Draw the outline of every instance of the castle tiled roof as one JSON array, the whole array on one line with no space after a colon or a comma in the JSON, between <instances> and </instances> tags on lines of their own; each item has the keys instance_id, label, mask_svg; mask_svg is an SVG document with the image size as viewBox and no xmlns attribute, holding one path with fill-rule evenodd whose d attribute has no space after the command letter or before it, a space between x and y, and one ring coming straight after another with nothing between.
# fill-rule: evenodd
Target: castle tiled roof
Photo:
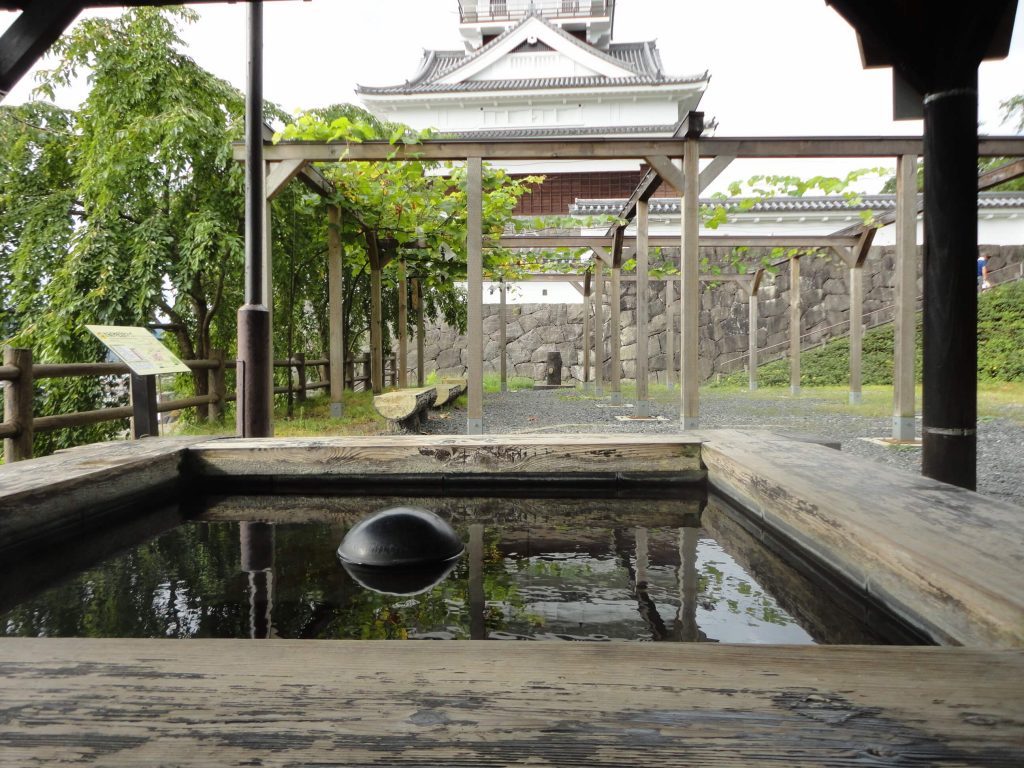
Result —
<instances>
[{"instance_id":1,"label":"castle tiled roof","mask_svg":"<svg viewBox=\"0 0 1024 768\"><path fill-rule=\"evenodd\" d=\"M841 196L778 197L759 201L742 212L746 214L759 213L811 213L875 211L894 210L896 204L895 195L888 194L862 195L853 201ZM978 205L980 209L997 209L1024 208L1024 192L978 192ZM624 204L625 200L588 200L578 199L570 208L570 213L580 215L619 214ZM680 202L678 198L652 198L649 202L649 214L680 215ZM709 206L722 205L727 207L740 205L742 198L700 198L700 204Z\"/></svg>"},{"instance_id":2,"label":"castle tiled roof","mask_svg":"<svg viewBox=\"0 0 1024 768\"><path fill-rule=\"evenodd\" d=\"M519 24L507 30L496 38L475 51L425 50L419 69L412 79L402 84L389 86L357 86L357 93L364 95L406 95L448 92L475 92L501 90L505 91L586 87L628 87L642 85L679 85L701 83L708 79L708 72L678 77L666 77L663 72L661 59L655 41L628 43L611 43L607 50L601 50L569 34L559 27L550 23L543 16L528 14ZM467 81L456 83L443 83L437 82L453 72L492 50L529 20L536 18L568 42L635 74L625 77L613 78L600 75L589 76Z\"/></svg>"}]
</instances>

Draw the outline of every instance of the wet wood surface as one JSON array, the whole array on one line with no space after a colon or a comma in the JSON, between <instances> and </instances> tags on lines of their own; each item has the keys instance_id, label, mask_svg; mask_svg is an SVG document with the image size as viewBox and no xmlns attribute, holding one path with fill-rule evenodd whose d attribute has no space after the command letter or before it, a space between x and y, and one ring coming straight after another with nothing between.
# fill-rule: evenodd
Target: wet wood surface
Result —
<instances>
[{"instance_id":1,"label":"wet wood surface","mask_svg":"<svg viewBox=\"0 0 1024 768\"><path fill-rule=\"evenodd\" d=\"M709 431L702 455L711 485L747 506L754 517L785 536L798 549L842 575L940 643L993 647L1024 647L1024 510L1009 503L811 444L798 443L767 432Z\"/></svg>"},{"instance_id":2,"label":"wet wood surface","mask_svg":"<svg viewBox=\"0 0 1024 768\"><path fill-rule=\"evenodd\" d=\"M677 473L695 472L700 470L700 441L676 436L566 435L519 435L511 436L406 436L219 440L190 449L191 464L203 475L320 475L373 474L377 475L529 473L544 474L571 473Z\"/></svg>"},{"instance_id":3,"label":"wet wood surface","mask_svg":"<svg viewBox=\"0 0 1024 768\"><path fill-rule=\"evenodd\" d=\"M157 493L174 494L188 445L210 442L202 438L161 438L88 445L59 452L50 456L0 466L0 547L6 549L29 544L56 534L64 536L77 530L87 530L91 523L85 516L93 512L105 514L114 508Z\"/></svg>"},{"instance_id":4,"label":"wet wood surface","mask_svg":"<svg viewBox=\"0 0 1024 768\"><path fill-rule=\"evenodd\" d=\"M1024 761L1024 653L945 648L769 647L714 645L538 642L37 640L0 639L0 764L13 766L70 765L460 765L567 765L1020 766Z\"/></svg>"}]
</instances>

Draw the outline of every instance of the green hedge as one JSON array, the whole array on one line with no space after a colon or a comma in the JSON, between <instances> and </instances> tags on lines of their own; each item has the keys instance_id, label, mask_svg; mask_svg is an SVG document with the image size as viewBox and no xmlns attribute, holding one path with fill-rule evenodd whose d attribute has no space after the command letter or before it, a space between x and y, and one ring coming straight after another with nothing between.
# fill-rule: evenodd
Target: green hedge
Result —
<instances>
[{"instance_id":1,"label":"green hedge","mask_svg":"<svg viewBox=\"0 0 1024 768\"><path fill-rule=\"evenodd\" d=\"M978 324L978 375L980 380L1003 381L1024 381L1024 281L997 286L979 297ZM804 353L801 358L801 386L843 386L849 382L849 339L844 337L829 342L824 346ZM892 385L894 350L893 325L889 324L866 332L863 342L862 363L862 384L867 385ZM759 385L765 387L789 386L789 360L782 359L760 366L758 374ZM922 367L921 321L918 315L915 370L920 383ZM744 370L722 378L721 385L741 387L747 384L747 375Z\"/></svg>"}]
</instances>

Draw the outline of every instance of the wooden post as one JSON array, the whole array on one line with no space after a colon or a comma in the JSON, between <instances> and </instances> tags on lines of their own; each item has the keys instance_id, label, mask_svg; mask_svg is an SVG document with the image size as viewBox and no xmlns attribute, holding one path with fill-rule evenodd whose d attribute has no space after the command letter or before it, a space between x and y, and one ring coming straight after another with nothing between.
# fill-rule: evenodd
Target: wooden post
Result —
<instances>
[{"instance_id":1,"label":"wooden post","mask_svg":"<svg viewBox=\"0 0 1024 768\"><path fill-rule=\"evenodd\" d=\"M413 279L413 299L416 316L417 360L417 387L423 387L425 380L425 367L424 352L425 340L424 336L425 330L422 295L422 285L419 279Z\"/></svg>"},{"instance_id":2,"label":"wooden post","mask_svg":"<svg viewBox=\"0 0 1024 768\"><path fill-rule=\"evenodd\" d=\"M674 294L674 280L672 276L668 276L665 282L666 351L666 378L667 386L670 391L674 388L676 379L675 370L675 329Z\"/></svg>"},{"instance_id":3,"label":"wooden post","mask_svg":"<svg viewBox=\"0 0 1024 768\"><path fill-rule=\"evenodd\" d=\"M380 394L383 390L383 343L381 293L382 271L379 252L377 248L376 238L368 238L370 243L371 303L370 331L371 387L374 394Z\"/></svg>"},{"instance_id":4,"label":"wooden post","mask_svg":"<svg viewBox=\"0 0 1024 768\"><path fill-rule=\"evenodd\" d=\"M500 302L499 335L500 359L500 389L502 393L508 392L507 377L507 295L506 284L503 279L499 282Z\"/></svg>"},{"instance_id":5,"label":"wooden post","mask_svg":"<svg viewBox=\"0 0 1024 768\"><path fill-rule=\"evenodd\" d=\"M590 276L588 275L583 301L583 332L582 349L583 387L585 393L591 388L590 372L591 344L591 322L590 311L591 297L589 288L590 284Z\"/></svg>"},{"instance_id":6,"label":"wooden post","mask_svg":"<svg viewBox=\"0 0 1024 768\"><path fill-rule=\"evenodd\" d=\"M898 441L913 441L916 436L915 405L915 348L916 344L915 311L917 275L917 257L916 156L901 156L897 160L895 280L894 375L892 438Z\"/></svg>"},{"instance_id":7,"label":"wooden post","mask_svg":"<svg viewBox=\"0 0 1024 768\"><path fill-rule=\"evenodd\" d=\"M212 349L209 354L211 359L216 362L217 366L208 372L208 389L215 399L211 404L208 413L209 422L219 422L223 421L226 399L225 368L226 356L224 350Z\"/></svg>"},{"instance_id":8,"label":"wooden post","mask_svg":"<svg viewBox=\"0 0 1024 768\"><path fill-rule=\"evenodd\" d=\"M297 395L297 401L301 403L306 402L307 372L305 354L301 352L295 354L294 358L297 371L298 384Z\"/></svg>"},{"instance_id":9,"label":"wooden post","mask_svg":"<svg viewBox=\"0 0 1024 768\"><path fill-rule=\"evenodd\" d=\"M33 452L33 397L34 391L32 354L31 349L4 347L3 365L19 368L18 378L4 386L4 412L6 421L13 424L18 430L18 434L13 437L4 439L4 461L9 464L14 462L32 458Z\"/></svg>"},{"instance_id":10,"label":"wooden post","mask_svg":"<svg viewBox=\"0 0 1024 768\"><path fill-rule=\"evenodd\" d=\"M406 265L404 259L399 262L398 269L398 339L399 343L398 362L398 387L403 388L408 387L408 340L407 327L408 323L407 308L408 303L406 273Z\"/></svg>"},{"instance_id":11,"label":"wooden post","mask_svg":"<svg viewBox=\"0 0 1024 768\"><path fill-rule=\"evenodd\" d=\"M335 419L342 418L344 411L343 392L345 385L344 365L343 312L343 270L341 232L341 211L339 206L332 205L328 206L328 293L329 315L329 349L328 353L330 370L330 416ZM355 377L350 374L350 379Z\"/></svg>"},{"instance_id":12,"label":"wooden post","mask_svg":"<svg viewBox=\"0 0 1024 768\"><path fill-rule=\"evenodd\" d=\"M139 376L133 373L130 376L130 396L133 413L131 420L132 435L133 439L159 436L156 384L156 375Z\"/></svg>"},{"instance_id":13,"label":"wooden post","mask_svg":"<svg viewBox=\"0 0 1024 768\"><path fill-rule=\"evenodd\" d=\"M748 354L749 358L748 373L748 389L755 392L758 387L758 337L759 319L757 283L756 279L749 294L748 329Z\"/></svg>"},{"instance_id":14,"label":"wooden post","mask_svg":"<svg viewBox=\"0 0 1024 768\"><path fill-rule=\"evenodd\" d=\"M469 535L468 558L469 563L468 586L468 600L470 627L470 640L483 640L487 638L485 618L486 602L483 573L484 529L483 524L475 523L469 525Z\"/></svg>"},{"instance_id":15,"label":"wooden post","mask_svg":"<svg viewBox=\"0 0 1024 768\"><path fill-rule=\"evenodd\" d=\"M594 364L594 379L596 395L603 396L604 364L604 336L603 303L603 282L604 263L599 259L595 258L594 269Z\"/></svg>"},{"instance_id":16,"label":"wooden post","mask_svg":"<svg viewBox=\"0 0 1024 768\"><path fill-rule=\"evenodd\" d=\"M679 629L679 639L685 642L696 642L699 638L699 629L696 618L698 593L697 558L698 532L695 528L688 527L679 529L678 548L680 560L679 577L680 605L677 621Z\"/></svg>"},{"instance_id":17,"label":"wooden post","mask_svg":"<svg viewBox=\"0 0 1024 768\"><path fill-rule=\"evenodd\" d=\"M362 372L363 388L364 390L372 388L372 357L368 352L362 356L361 362L362 364Z\"/></svg>"},{"instance_id":18,"label":"wooden post","mask_svg":"<svg viewBox=\"0 0 1024 768\"><path fill-rule=\"evenodd\" d=\"M610 308L609 329L610 361L610 402L614 405L621 405L621 330L620 326L621 290L621 269L619 259L615 259L611 269L611 285L609 293Z\"/></svg>"},{"instance_id":19,"label":"wooden post","mask_svg":"<svg viewBox=\"0 0 1024 768\"><path fill-rule=\"evenodd\" d=\"M635 416L646 418L650 416L650 403L648 397L648 366L649 356L647 327L648 323L649 292L648 271L648 201L642 200L637 202L636 215L636 307L635 318L637 351L635 362L636 370L635 379L636 393Z\"/></svg>"},{"instance_id":20,"label":"wooden post","mask_svg":"<svg viewBox=\"0 0 1024 768\"><path fill-rule=\"evenodd\" d=\"M478 156L467 160L467 194L468 314L467 320L468 332L468 400L466 433L470 435L483 434L483 388L482 293L483 289L482 254L482 160Z\"/></svg>"},{"instance_id":21,"label":"wooden post","mask_svg":"<svg viewBox=\"0 0 1024 768\"><path fill-rule=\"evenodd\" d=\"M681 292L681 357L680 361L681 377L681 428L686 429L696 429L699 425L699 311L700 296L699 275L699 144L697 138L690 138L685 141L683 162L684 184L682 203Z\"/></svg>"},{"instance_id":22,"label":"wooden post","mask_svg":"<svg viewBox=\"0 0 1024 768\"><path fill-rule=\"evenodd\" d=\"M800 336L801 328L800 301L800 264L798 256L794 256L789 259L790 265L790 325L789 329L790 353L790 374L791 382L790 386L791 394L795 396L800 394L800 356L801 340Z\"/></svg>"},{"instance_id":23,"label":"wooden post","mask_svg":"<svg viewBox=\"0 0 1024 768\"><path fill-rule=\"evenodd\" d=\"M850 266L849 272L850 290L850 304L849 313L850 323L849 342L850 346L849 359L850 370L849 403L853 405L862 403L862 358L863 336L863 266L859 263Z\"/></svg>"}]
</instances>

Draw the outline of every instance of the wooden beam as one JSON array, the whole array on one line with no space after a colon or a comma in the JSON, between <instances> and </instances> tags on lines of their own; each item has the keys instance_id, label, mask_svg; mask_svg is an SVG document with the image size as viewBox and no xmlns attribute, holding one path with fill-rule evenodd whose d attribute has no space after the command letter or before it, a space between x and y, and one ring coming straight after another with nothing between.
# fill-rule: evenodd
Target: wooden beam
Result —
<instances>
[{"instance_id":1,"label":"wooden beam","mask_svg":"<svg viewBox=\"0 0 1024 768\"><path fill-rule=\"evenodd\" d=\"M862 227L847 235L740 235L699 234L699 244L703 247L795 247L803 248L826 247L855 247L860 241ZM526 235L509 235L485 242L484 248L497 247L512 249L529 249L540 250L558 248L590 248L609 264L611 258L606 249L613 248L614 236L588 235L534 236ZM678 237L666 235L648 235L648 247L679 247ZM622 247L636 249L636 237L623 234Z\"/></svg>"},{"instance_id":2,"label":"wooden beam","mask_svg":"<svg viewBox=\"0 0 1024 768\"><path fill-rule=\"evenodd\" d=\"M609 291L609 336L610 370L609 387L611 404L616 405L621 404L621 280L621 267L618 263L611 267L611 285Z\"/></svg>"},{"instance_id":3,"label":"wooden beam","mask_svg":"<svg viewBox=\"0 0 1024 768\"><path fill-rule=\"evenodd\" d=\"M584 286L581 282L575 281L569 281L569 283L581 296L585 296L585 290Z\"/></svg>"},{"instance_id":4,"label":"wooden beam","mask_svg":"<svg viewBox=\"0 0 1024 768\"><path fill-rule=\"evenodd\" d=\"M5 97L74 20L82 8L80 0L46 0L46 2L39 1L25 5L21 13L5 31L0 39L0 101Z\"/></svg>"},{"instance_id":5,"label":"wooden beam","mask_svg":"<svg viewBox=\"0 0 1024 768\"><path fill-rule=\"evenodd\" d=\"M748 383L748 389L755 392L758 387L758 350L759 346L758 341L759 317L757 292L751 291L748 295Z\"/></svg>"},{"instance_id":6,"label":"wooden beam","mask_svg":"<svg viewBox=\"0 0 1024 768\"><path fill-rule=\"evenodd\" d=\"M317 162L438 160L462 161L471 155L486 160L549 160L638 159L653 156L678 156L685 139L628 138L614 137L599 139L559 139L464 141L428 140L412 145L393 145L385 140L349 144L342 142L283 142L265 148L266 161L301 159ZM856 158L892 157L922 153L921 137L870 137L814 137L734 138L716 137L700 139L697 151L703 157L729 156L739 158L849 157ZM1019 136L979 137L978 156L1024 157L1024 137ZM244 146L236 145L234 149L236 159L244 159Z\"/></svg>"},{"instance_id":7,"label":"wooden beam","mask_svg":"<svg viewBox=\"0 0 1024 768\"><path fill-rule=\"evenodd\" d=\"M588 391L590 387L590 369L591 347L591 317L590 308L591 304L590 279L590 273L588 272L586 277L583 306L583 327L582 350L582 379L584 387L584 391Z\"/></svg>"},{"instance_id":8,"label":"wooden beam","mask_svg":"<svg viewBox=\"0 0 1024 768\"><path fill-rule=\"evenodd\" d=\"M398 340L399 344L398 359L397 383L399 388L408 388L408 301L406 271L406 265L404 259L399 261L397 278L398 284Z\"/></svg>"},{"instance_id":9,"label":"wooden beam","mask_svg":"<svg viewBox=\"0 0 1024 768\"><path fill-rule=\"evenodd\" d=\"M603 302L604 282L603 275L605 265L603 261L597 261L594 265L594 369L595 394L603 396L604 362L604 321Z\"/></svg>"},{"instance_id":10,"label":"wooden beam","mask_svg":"<svg viewBox=\"0 0 1024 768\"><path fill-rule=\"evenodd\" d=\"M499 337L500 357L500 389L503 393L508 391L507 378L507 286L503 279L499 284L500 302Z\"/></svg>"},{"instance_id":11,"label":"wooden beam","mask_svg":"<svg viewBox=\"0 0 1024 768\"><path fill-rule=\"evenodd\" d=\"M685 142L683 166L684 182L681 223L681 342L680 357L681 379L681 427L685 430L699 428L699 308L700 302L698 237L700 220L698 192L699 180L699 139L690 139Z\"/></svg>"},{"instance_id":12,"label":"wooden beam","mask_svg":"<svg viewBox=\"0 0 1024 768\"><path fill-rule=\"evenodd\" d=\"M637 208L637 253L636 257L637 267L635 323L636 331L635 385L636 391L635 416L646 418L650 416L650 404L648 396L648 368L649 360L648 337L649 288L648 277L648 248L647 244L648 222L648 201L639 201Z\"/></svg>"},{"instance_id":13,"label":"wooden beam","mask_svg":"<svg viewBox=\"0 0 1024 768\"><path fill-rule=\"evenodd\" d=\"M800 394L800 381L801 373L800 368L801 332L800 291L800 265L799 256L789 257L790 271L789 302L790 306L789 329L790 363L790 393L795 396Z\"/></svg>"},{"instance_id":14,"label":"wooden beam","mask_svg":"<svg viewBox=\"0 0 1024 768\"><path fill-rule=\"evenodd\" d=\"M468 256L467 273L468 307L467 329L468 333L468 401L466 435L483 434L483 327L482 304L483 281L482 262L482 161L480 156L470 156L467 162L467 252Z\"/></svg>"},{"instance_id":15,"label":"wooden beam","mask_svg":"<svg viewBox=\"0 0 1024 768\"><path fill-rule=\"evenodd\" d=\"M329 197L334 194L335 188L314 165L305 161L299 175L300 181L310 190L323 197ZM262 136L265 149L273 144L274 131L268 124L262 123Z\"/></svg>"},{"instance_id":16,"label":"wooden beam","mask_svg":"<svg viewBox=\"0 0 1024 768\"><path fill-rule=\"evenodd\" d=\"M988 171L980 175L978 179L978 191L986 190L998 185L1024 176L1024 158L1021 158L994 169Z\"/></svg>"},{"instance_id":17,"label":"wooden beam","mask_svg":"<svg viewBox=\"0 0 1024 768\"><path fill-rule=\"evenodd\" d=\"M422 291L422 284L419 278L414 278L412 282L413 294L413 304L416 315L417 372L417 387L423 387L425 382L425 362L424 358L425 336L425 328Z\"/></svg>"},{"instance_id":18,"label":"wooden beam","mask_svg":"<svg viewBox=\"0 0 1024 768\"><path fill-rule=\"evenodd\" d=\"M669 390L674 389L676 378L675 354L676 344L676 338L675 319L676 315L674 293L674 287L678 276L669 275L665 280L666 355L666 382Z\"/></svg>"},{"instance_id":19,"label":"wooden beam","mask_svg":"<svg viewBox=\"0 0 1024 768\"><path fill-rule=\"evenodd\" d=\"M667 156L647 156L645 160L657 173L661 180L667 183L676 190L677 193L681 195L681 191L684 185L682 171L676 166L672 162Z\"/></svg>"},{"instance_id":20,"label":"wooden beam","mask_svg":"<svg viewBox=\"0 0 1024 768\"><path fill-rule=\"evenodd\" d=\"M699 189L702 193L723 171L737 158L729 155L720 155L713 158L711 162L701 171L699 179Z\"/></svg>"},{"instance_id":21,"label":"wooden beam","mask_svg":"<svg viewBox=\"0 0 1024 768\"><path fill-rule=\"evenodd\" d=\"M331 204L328 208L328 289L329 325L330 413L332 418L341 418L344 413L343 393L344 387L343 292L343 279L342 245L340 229L341 223L341 211L339 206Z\"/></svg>"},{"instance_id":22,"label":"wooden beam","mask_svg":"<svg viewBox=\"0 0 1024 768\"><path fill-rule=\"evenodd\" d=\"M611 266L613 259L612 255L606 247L601 245L591 244L589 246L597 257L608 266Z\"/></svg>"},{"instance_id":23,"label":"wooden beam","mask_svg":"<svg viewBox=\"0 0 1024 768\"><path fill-rule=\"evenodd\" d=\"M308 162L301 159L296 159L267 164L270 169L267 175L265 193L268 201L274 199L292 179L299 175Z\"/></svg>"},{"instance_id":24,"label":"wooden beam","mask_svg":"<svg viewBox=\"0 0 1024 768\"><path fill-rule=\"evenodd\" d=\"M856 264L849 267L850 298L849 313L849 365L850 369L849 378L849 404L854 405L862 403L862 359L863 337L863 297L864 293L862 264Z\"/></svg>"},{"instance_id":25,"label":"wooden beam","mask_svg":"<svg viewBox=\"0 0 1024 768\"><path fill-rule=\"evenodd\" d=\"M915 388L917 267L918 263L917 230L916 158L912 156L898 158L897 169L895 262L894 375L892 438L898 441L910 441L916 438L916 393Z\"/></svg>"}]
</instances>

